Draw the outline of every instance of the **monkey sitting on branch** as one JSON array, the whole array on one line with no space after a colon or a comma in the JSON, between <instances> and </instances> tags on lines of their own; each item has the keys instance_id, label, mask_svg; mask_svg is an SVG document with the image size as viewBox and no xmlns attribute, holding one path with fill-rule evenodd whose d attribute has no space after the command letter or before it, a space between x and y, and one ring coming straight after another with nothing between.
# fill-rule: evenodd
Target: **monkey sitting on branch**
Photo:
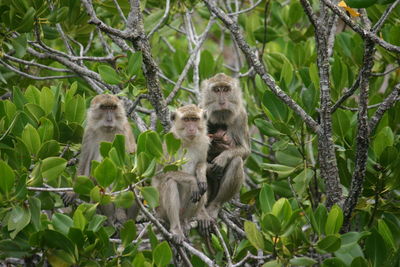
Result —
<instances>
[{"instance_id":1,"label":"monkey sitting on branch","mask_svg":"<svg viewBox=\"0 0 400 267\"><path fill-rule=\"evenodd\" d=\"M90 177L91 169L91 162L94 160L100 162L102 158L99 149L100 143L104 141L108 142L112 142L117 134L125 135L125 148L128 153L134 153L136 149L136 143L121 100L117 96L105 94L95 96L92 100L87 113L87 123L84 132L77 174L79 176L81 175ZM126 214L133 214L129 217L136 217L137 209L135 205L131 208L126 210L122 208L116 208L113 203L100 207L101 212L108 217L108 222L113 225L120 225L128 219ZM69 205L75 200L76 196L75 192L69 192L62 196L65 205Z\"/></svg>"},{"instance_id":2,"label":"monkey sitting on branch","mask_svg":"<svg viewBox=\"0 0 400 267\"><path fill-rule=\"evenodd\" d=\"M242 101L242 92L238 80L222 73L220 73L209 79L202 82L201 89L201 107L206 110L208 119L208 133L211 138L210 147L208 153L208 157L209 167L207 172L208 192L208 200L206 207L208 213L213 219L217 218L220 209L223 204L233 198L239 191L244 181L244 161L250 153L250 142L246 111ZM199 224L206 228L210 225L206 222ZM207 233L208 229L202 229Z\"/></svg>"},{"instance_id":3,"label":"monkey sitting on branch","mask_svg":"<svg viewBox=\"0 0 400 267\"><path fill-rule=\"evenodd\" d=\"M182 170L164 173L152 178L152 185L158 189L160 200L160 205L156 210L159 217L168 222L175 243L181 243L185 237L184 231L188 224L188 221L196 215L205 220L209 219L204 207L207 197L205 193L207 190L206 173L207 165L207 153L209 142L209 138L207 134L206 116L204 111L195 105L187 105L177 109L171 116L172 126L171 131L177 139L181 139L181 147L178 153L180 157L185 156L187 162L182 166Z\"/></svg>"}]
</instances>

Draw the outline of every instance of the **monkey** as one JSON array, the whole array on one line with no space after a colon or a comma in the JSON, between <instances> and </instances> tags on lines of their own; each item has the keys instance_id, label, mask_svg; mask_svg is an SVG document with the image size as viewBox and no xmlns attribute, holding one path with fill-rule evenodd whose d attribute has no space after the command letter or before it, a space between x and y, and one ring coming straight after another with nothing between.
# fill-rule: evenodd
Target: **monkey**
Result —
<instances>
[{"instance_id":1,"label":"monkey","mask_svg":"<svg viewBox=\"0 0 400 267\"><path fill-rule=\"evenodd\" d=\"M233 78L223 73L219 73L207 80L204 80L201 85L201 94L200 107L206 110L208 121L208 133L212 138L217 139L211 142L208 154L208 160L209 166L207 171L208 193L208 200L206 206L207 213L214 221L217 217L223 203L232 199L236 193L238 193L244 181L244 161L250 153L250 142L247 113L242 101L242 93L238 79ZM207 229L210 225L211 221L199 221L200 225L205 233L209 231Z\"/></svg>"},{"instance_id":2,"label":"monkey","mask_svg":"<svg viewBox=\"0 0 400 267\"><path fill-rule=\"evenodd\" d=\"M100 161L102 158L99 150L99 146L102 141L112 142L117 134L121 134L125 136L125 148L128 153L134 153L136 149L136 142L130 125L127 119L126 113L122 102L117 96L106 94L95 96L92 100L89 108L87 112L87 124L85 128L82 142L81 153L77 170L77 175L87 176L90 177L92 160ZM112 203L107 205L100 207L101 212L108 217L108 221L111 225L116 224L120 226L127 219L127 214L133 214L132 217L136 217L138 209L135 205L129 209L125 210L121 208L116 208ZM76 197L75 193L71 192L63 195L63 202L67 205L73 202Z\"/></svg>"},{"instance_id":3,"label":"monkey","mask_svg":"<svg viewBox=\"0 0 400 267\"><path fill-rule=\"evenodd\" d=\"M226 134L226 130L220 129L218 129L217 132L208 135L211 141L209 148L207 160L208 162L212 162L212 160L225 150L235 147L232 139Z\"/></svg>"},{"instance_id":4,"label":"monkey","mask_svg":"<svg viewBox=\"0 0 400 267\"><path fill-rule=\"evenodd\" d=\"M207 132L205 112L195 105L187 105L177 109L171 116L172 127L170 131L176 138L181 140L181 147L177 154L180 156L185 155L187 162L183 164L181 171L172 171L153 177L151 184L159 190L160 204L156 211L159 217L166 221L168 221L173 240L178 244L184 240L185 236L183 227L187 225L187 221L196 215L205 220L209 219L204 207L206 200L207 183L206 181L207 159L207 152L210 141Z\"/></svg>"}]
</instances>

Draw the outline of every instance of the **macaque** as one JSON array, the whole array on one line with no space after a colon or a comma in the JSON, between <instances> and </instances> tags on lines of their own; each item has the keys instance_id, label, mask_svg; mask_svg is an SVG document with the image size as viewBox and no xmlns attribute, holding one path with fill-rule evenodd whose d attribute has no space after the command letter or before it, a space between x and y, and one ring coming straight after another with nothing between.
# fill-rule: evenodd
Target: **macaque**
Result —
<instances>
[{"instance_id":1,"label":"macaque","mask_svg":"<svg viewBox=\"0 0 400 267\"><path fill-rule=\"evenodd\" d=\"M96 96L92 99L90 107L87 113L87 124L85 128L82 144L80 158L77 173L78 176L86 176L90 177L91 169L91 162L94 160L99 161L102 159L99 151L99 146L102 141L112 142L117 134L121 134L125 136L125 148L128 153L134 153L136 148L136 143L121 100L117 96L105 94ZM120 224L127 220L127 213L134 213L136 218L137 207L132 207L136 211L125 210L121 208L117 208L112 204L101 206L101 212L108 217L110 224ZM63 195L63 200L65 204L70 204L76 198L76 194L72 192Z\"/></svg>"},{"instance_id":2,"label":"macaque","mask_svg":"<svg viewBox=\"0 0 400 267\"><path fill-rule=\"evenodd\" d=\"M182 171L177 171L164 173L157 176L152 179L152 185L158 189L160 198L160 205L157 209L158 216L168 222L175 242L179 244L184 240L185 236L183 227L187 225L187 221L196 215L205 220L209 218L205 210L204 205L206 201L207 182L206 181L207 159L207 152L209 144L209 138L207 135L207 130L206 119L204 111L195 105L189 105L179 108L171 115L172 126L171 131L177 139L181 139L181 148L179 152L180 156L184 155L187 161L182 167Z\"/></svg>"},{"instance_id":3,"label":"macaque","mask_svg":"<svg viewBox=\"0 0 400 267\"><path fill-rule=\"evenodd\" d=\"M222 205L233 198L239 191L244 181L244 172L243 165L250 152L250 145L249 132L247 122L247 114L242 101L242 92L238 80L221 73L209 79L202 82L201 89L201 106L207 112L208 122L208 133L211 138L210 148L208 154L208 160L209 166L207 171L208 193L208 201L206 205L207 212L212 218L216 218ZM210 224L203 222L199 225L207 228Z\"/></svg>"}]
</instances>

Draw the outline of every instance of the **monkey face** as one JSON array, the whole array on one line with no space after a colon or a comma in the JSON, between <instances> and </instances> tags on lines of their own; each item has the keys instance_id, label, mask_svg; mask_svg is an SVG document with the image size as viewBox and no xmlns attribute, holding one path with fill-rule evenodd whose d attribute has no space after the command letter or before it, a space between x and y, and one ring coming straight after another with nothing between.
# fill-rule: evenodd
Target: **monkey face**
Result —
<instances>
[{"instance_id":1,"label":"monkey face","mask_svg":"<svg viewBox=\"0 0 400 267\"><path fill-rule=\"evenodd\" d=\"M111 132L115 131L117 126L122 124L121 121L124 117L124 111L120 100L116 96L110 95L99 95L92 99L89 116L91 116L91 119L95 121L98 128L102 128L105 132Z\"/></svg>"},{"instance_id":2,"label":"monkey face","mask_svg":"<svg viewBox=\"0 0 400 267\"><path fill-rule=\"evenodd\" d=\"M197 136L204 135L206 131L206 117L205 112L201 109L194 105L188 105L180 108L175 112L171 114L171 119L173 123L173 128L172 130L178 138L190 141L194 140Z\"/></svg>"}]
</instances>

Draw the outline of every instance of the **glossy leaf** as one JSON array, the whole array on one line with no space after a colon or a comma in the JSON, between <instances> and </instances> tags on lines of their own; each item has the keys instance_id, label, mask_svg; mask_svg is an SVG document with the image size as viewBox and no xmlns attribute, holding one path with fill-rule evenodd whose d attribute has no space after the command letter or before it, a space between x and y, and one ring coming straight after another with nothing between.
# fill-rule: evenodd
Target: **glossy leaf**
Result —
<instances>
[{"instance_id":1,"label":"glossy leaf","mask_svg":"<svg viewBox=\"0 0 400 267\"><path fill-rule=\"evenodd\" d=\"M0 188L1 192L5 195L6 198L9 198L10 191L11 191L14 185L15 179L15 175L13 171L9 165L5 162L2 160L0 160L0 172L2 175L0 176L2 176L0 180Z\"/></svg>"},{"instance_id":2,"label":"glossy leaf","mask_svg":"<svg viewBox=\"0 0 400 267\"><path fill-rule=\"evenodd\" d=\"M141 193L143 197L147 202L151 208L154 208L158 206L159 204L159 194L156 188L149 186L148 187L144 187L140 188Z\"/></svg>"},{"instance_id":3,"label":"glossy leaf","mask_svg":"<svg viewBox=\"0 0 400 267\"><path fill-rule=\"evenodd\" d=\"M104 187L104 188L109 186L115 180L117 173L116 167L114 163L108 158L106 158L98 165L94 172L94 175L100 186Z\"/></svg>"},{"instance_id":4,"label":"glossy leaf","mask_svg":"<svg viewBox=\"0 0 400 267\"><path fill-rule=\"evenodd\" d=\"M168 265L172 258L172 252L170 247L167 242L168 241L164 241L159 244L156 247L153 251L153 262L154 262L156 266L164 266Z\"/></svg>"},{"instance_id":5,"label":"glossy leaf","mask_svg":"<svg viewBox=\"0 0 400 267\"><path fill-rule=\"evenodd\" d=\"M264 241L263 237L261 233L257 228L257 227L253 222L249 221L245 221L244 226L244 228L246 235L247 238L250 242L255 248L263 250L264 248Z\"/></svg>"}]
</instances>

